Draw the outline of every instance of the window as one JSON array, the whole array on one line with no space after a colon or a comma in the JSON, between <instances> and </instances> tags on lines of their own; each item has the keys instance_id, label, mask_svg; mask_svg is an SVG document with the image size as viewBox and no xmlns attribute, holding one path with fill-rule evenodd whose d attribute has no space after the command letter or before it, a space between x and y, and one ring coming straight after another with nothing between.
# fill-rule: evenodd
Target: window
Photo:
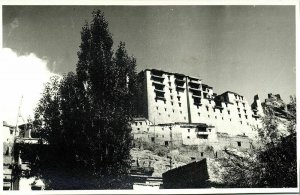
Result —
<instances>
[{"instance_id":1,"label":"window","mask_svg":"<svg viewBox=\"0 0 300 195\"><path fill-rule=\"evenodd\" d=\"M160 115L161 115L161 113L157 113Z\"/></svg>"},{"instance_id":2,"label":"window","mask_svg":"<svg viewBox=\"0 0 300 195\"><path fill-rule=\"evenodd\" d=\"M237 106L239 106L238 102L236 102Z\"/></svg>"},{"instance_id":3,"label":"window","mask_svg":"<svg viewBox=\"0 0 300 195\"><path fill-rule=\"evenodd\" d=\"M211 104L211 100L209 100L209 104Z\"/></svg>"},{"instance_id":4,"label":"window","mask_svg":"<svg viewBox=\"0 0 300 195\"><path fill-rule=\"evenodd\" d=\"M200 112L198 112L198 116L200 117Z\"/></svg>"},{"instance_id":5,"label":"window","mask_svg":"<svg viewBox=\"0 0 300 195\"><path fill-rule=\"evenodd\" d=\"M171 86L171 82L168 82L169 86Z\"/></svg>"},{"instance_id":6,"label":"window","mask_svg":"<svg viewBox=\"0 0 300 195\"><path fill-rule=\"evenodd\" d=\"M190 133L190 129L187 129L188 133Z\"/></svg>"},{"instance_id":7,"label":"window","mask_svg":"<svg viewBox=\"0 0 300 195\"><path fill-rule=\"evenodd\" d=\"M171 100L173 100L173 96L172 95L170 96Z\"/></svg>"},{"instance_id":8,"label":"window","mask_svg":"<svg viewBox=\"0 0 300 195\"><path fill-rule=\"evenodd\" d=\"M190 139L190 136L187 136L187 139Z\"/></svg>"},{"instance_id":9,"label":"window","mask_svg":"<svg viewBox=\"0 0 300 195\"><path fill-rule=\"evenodd\" d=\"M213 110L215 113L215 108Z\"/></svg>"},{"instance_id":10,"label":"window","mask_svg":"<svg viewBox=\"0 0 300 195\"><path fill-rule=\"evenodd\" d=\"M170 93L172 93L172 89L169 89Z\"/></svg>"},{"instance_id":11,"label":"window","mask_svg":"<svg viewBox=\"0 0 300 195\"><path fill-rule=\"evenodd\" d=\"M167 111L167 108L165 108L165 111Z\"/></svg>"},{"instance_id":12,"label":"window","mask_svg":"<svg viewBox=\"0 0 300 195\"><path fill-rule=\"evenodd\" d=\"M223 116L222 119L223 120L224 120Z\"/></svg>"},{"instance_id":13,"label":"window","mask_svg":"<svg viewBox=\"0 0 300 195\"><path fill-rule=\"evenodd\" d=\"M164 138L164 135L162 135L162 138Z\"/></svg>"},{"instance_id":14,"label":"window","mask_svg":"<svg viewBox=\"0 0 300 195\"><path fill-rule=\"evenodd\" d=\"M181 107L181 103L179 103L179 107Z\"/></svg>"},{"instance_id":15,"label":"window","mask_svg":"<svg viewBox=\"0 0 300 195\"><path fill-rule=\"evenodd\" d=\"M137 128L137 130L140 130L140 128Z\"/></svg>"},{"instance_id":16,"label":"window","mask_svg":"<svg viewBox=\"0 0 300 195\"><path fill-rule=\"evenodd\" d=\"M208 118L210 118L210 115L208 115Z\"/></svg>"},{"instance_id":17,"label":"window","mask_svg":"<svg viewBox=\"0 0 300 195\"><path fill-rule=\"evenodd\" d=\"M168 114L168 117L170 117L170 114Z\"/></svg>"},{"instance_id":18,"label":"window","mask_svg":"<svg viewBox=\"0 0 300 195\"><path fill-rule=\"evenodd\" d=\"M231 122L231 117L230 120Z\"/></svg>"},{"instance_id":19,"label":"window","mask_svg":"<svg viewBox=\"0 0 300 195\"><path fill-rule=\"evenodd\" d=\"M201 155L202 158L204 154L203 153L203 152L200 153Z\"/></svg>"},{"instance_id":20,"label":"window","mask_svg":"<svg viewBox=\"0 0 300 195\"><path fill-rule=\"evenodd\" d=\"M140 125L142 125L142 122L139 122Z\"/></svg>"},{"instance_id":21,"label":"window","mask_svg":"<svg viewBox=\"0 0 300 195\"><path fill-rule=\"evenodd\" d=\"M230 115L230 111L228 111L228 115Z\"/></svg>"},{"instance_id":22,"label":"window","mask_svg":"<svg viewBox=\"0 0 300 195\"><path fill-rule=\"evenodd\" d=\"M242 121L239 122L242 124Z\"/></svg>"},{"instance_id":23,"label":"window","mask_svg":"<svg viewBox=\"0 0 300 195\"><path fill-rule=\"evenodd\" d=\"M239 118L241 118L241 114L239 114Z\"/></svg>"},{"instance_id":24,"label":"window","mask_svg":"<svg viewBox=\"0 0 300 195\"><path fill-rule=\"evenodd\" d=\"M172 107L173 106L173 102L171 102Z\"/></svg>"},{"instance_id":25,"label":"window","mask_svg":"<svg viewBox=\"0 0 300 195\"><path fill-rule=\"evenodd\" d=\"M247 122L248 127L249 126L249 122Z\"/></svg>"},{"instance_id":26,"label":"window","mask_svg":"<svg viewBox=\"0 0 300 195\"><path fill-rule=\"evenodd\" d=\"M168 146L168 141L165 141L165 146Z\"/></svg>"},{"instance_id":27,"label":"window","mask_svg":"<svg viewBox=\"0 0 300 195\"><path fill-rule=\"evenodd\" d=\"M149 128L147 128L147 131L149 131Z\"/></svg>"},{"instance_id":28,"label":"window","mask_svg":"<svg viewBox=\"0 0 300 195\"><path fill-rule=\"evenodd\" d=\"M158 107L155 108L158 110Z\"/></svg>"},{"instance_id":29,"label":"window","mask_svg":"<svg viewBox=\"0 0 300 195\"><path fill-rule=\"evenodd\" d=\"M248 119L247 115L245 115L245 118Z\"/></svg>"},{"instance_id":30,"label":"window","mask_svg":"<svg viewBox=\"0 0 300 195\"><path fill-rule=\"evenodd\" d=\"M209 107L206 107L207 111L209 111Z\"/></svg>"},{"instance_id":31,"label":"window","mask_svg":"<svg viewBox=\"0 0 300 195\"><path fill-rule=\"evenodd\" d=\"M136 127L138 124L136 121L135 123Z\"/></svg>"},{"instance_id":32,"label":"window","mask_svg":"<svg viewBox=\"0 0 300 195\"><path fill-rule=\"evenodd\" d=\"M165 128L162 128L162 132L164 129Z\"/></svg>"},{"instance_id":33,"label":"window","mask_svg":"<svg viewBox=\"0 0 300 195\"><path fill-rule=\"evenodd\" d=\"M195 157L191 157L192 162L193 161L197 159Z\"/></svg>"},{"instance_id":34,"label":"window","mask_svg":"<svg viewBox=\"0 0 300 195\"><path fill-rule=\"evenodd\" d=\"M240 148L241 146L241 142L239 141L237 141L237 144Z\"/></svg>"},{"instance_id":35,"label":"window","mask_svg":"<svg viewBox=\"0 0 300 195\"><path fill-rule=\"evenodd\" d=\"M226 107L228 107L228 105L229 104L225 103Z\"/></svg>"},{"instance_id":36,"label":"window","mask_svg":"<svg viewBox=\"0 0 300 195\"><path fill-rule=\"evenodd\" d=\"M180 111L180 114L182 114L182 111Z\"/></svg>"},{"instance_id":37,"label":"window","mask_svg":"<svg viewBox=\"0 0 300 195\"><path fill-rule=\"evenodd\" d=\"M240 112L240 108L236 108L238 109L238 112Z\"/></svg>"},{"instance_id":38,"label":"window","mask_svg":"<svg viewBox=\"0 0 300 195\"><path fill-rule=\"evenodd\" d=\"M180 100L180 96L177 96L178 100L179 102Z\"/></svg>"},{"instance_id":39,"label":"window","mask_svg":"<svg viewBox=\"0 0 300 195\"><path fill-rule=\"evenodd\" d=\"M209 132L211 132L211 129L208 129Z\"/></svg>"},{"instance_id":40,"label":"window","mask_svg":"<svg viewBox=\"0 0 300 195\"><path fill-rule=\"evenodd\" d=\"M247 113L246 109L244 109L245 115Z\"/></svg>"},{"instance_id":41,"label":"window","mask_svg":"<svg viewBox=\"0 0 300 195\"><path fill-rule=\"evenodd\" d=\"M173 112L174 114L174 109L172 110Z\"/></svg>"},{"instance_id":42,"label":"window","mask_svg":"<svg viewBox=\"0 0 300 195\"><path fill-rule=\"evenodd\" d=\"M241 103L243 104L243 107L245 107L245 103Z\"/></svg>"},{"instance_id":43,"label":"window","mask_svg":"<svg viewBox=\"0 0 300 195\"><path fill-rule=\"evenodd\" d=\"M170 80L170 76L168 74L168 80Z\"/></svg>"},{"instance_id":44,"label":"window","mask_svg":"<svg viewBox=\"0 0 300 195\"><path fill-rule=\"evenodd\" d=\"M154 142L155 140L155 138L153 137L151 137L151 141Z\"/></svg>"},{"instance_id":45,"label":"window","mask_svg":"<svg viewBox=\"0 0 300 195\"><path fill-rule=\"evenodd\" d=\"M184 117L184 120L186 120L186 117Z\"/></svg>"},{"instance_id":46,"label":"window","mask_svg":"<svg viewBox=\"0 0 300 195\"><path fill-rule=\"evenodd\" d=\"M217 119L217 116L215 116L215 119Z\"/></svg>"}]
</instances>

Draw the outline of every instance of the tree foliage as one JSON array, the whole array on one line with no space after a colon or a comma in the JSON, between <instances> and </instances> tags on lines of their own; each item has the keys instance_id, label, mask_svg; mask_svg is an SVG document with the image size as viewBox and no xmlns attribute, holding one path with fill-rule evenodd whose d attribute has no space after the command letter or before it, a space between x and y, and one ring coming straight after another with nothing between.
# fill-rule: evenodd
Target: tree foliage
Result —
<instances>
[{"instance_id":1,"label":"tree foliage","mask_svg":"<svg viewBox=\"0 0 300 195\"><path fill-rule=\"evenodd\" d=\"M45 90L35 113L35 127L39 132L41 137L49 143L50 150L51 154L47 157L49 161L58 163L56 165L62 170L74 171L77 175L79 169L85 177L88 175L98 178L97 188L113 188L117 186L122 187L120 184L123 176L128 174L130 166L131 130L129 123L135 113L136 75L136 61L133 57L129 57L125 47L125 43L121 42L115 52L113 52L113 40L108 28L108 23L105 19L103 14L99 9L92 13L93 18L91 22L85 24L82 28L80 49L78 53L78 61L75 74L71 72L59 79L55 77L46 85Z\"/></svg>"},{"instance_id":2,"label":"tree foliage","mask_svg":"<svg viewBox=\"0 0 300 195\"><path fill-rule=\"evenodd\" d=\"M263 127L258 130L261 144L246 152L240 153L236 151L225 150L226 158L220 160L225 168L226 169L225 174L222 175L222 179L226 187L285 187L297 187L297 169L296 146L296 101L295 97L291 97L291 101L288 105L288 110L286 114L287 118L286 124L282 126L283 121L275 114L276 108L278 108L276 102L265 105L265 116L262 117L262 121ZM281 133L283 126L285 131L289 133L288 135L284 135Z\"/></svg>"}]
</instances>

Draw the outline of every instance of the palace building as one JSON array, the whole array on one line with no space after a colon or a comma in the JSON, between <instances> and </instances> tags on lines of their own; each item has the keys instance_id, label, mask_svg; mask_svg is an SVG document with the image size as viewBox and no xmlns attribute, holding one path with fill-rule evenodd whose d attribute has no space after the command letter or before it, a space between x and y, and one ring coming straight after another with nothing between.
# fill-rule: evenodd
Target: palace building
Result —
<instances>
[{"instance_id":1,"label":"palace building","mask_svg":"<svg viewBox=\"0 0 300 195\"><path fill-rule=\"evenodd\" d=\"M212 143L217 143L221 135L225 135L231 137L247 137L254 139L257 135L255 128L261 127L261 122L259 118L263 113L263 109L260 101L257 95L255 96L252 104L249 104L245 97L234 92L227 91L219 95L213 92L213 87L203 83L201 79L177 73L173 73L154 69L147 69L139 73L139 100L138 111L141 117L135 119L132 124L133 132L135 138L146 139L151 142L156 141L163 145L169 145L171 140L173 144L194 145ZM237 140L236 145L241 145Z\"/></svg>"}]
</instances>

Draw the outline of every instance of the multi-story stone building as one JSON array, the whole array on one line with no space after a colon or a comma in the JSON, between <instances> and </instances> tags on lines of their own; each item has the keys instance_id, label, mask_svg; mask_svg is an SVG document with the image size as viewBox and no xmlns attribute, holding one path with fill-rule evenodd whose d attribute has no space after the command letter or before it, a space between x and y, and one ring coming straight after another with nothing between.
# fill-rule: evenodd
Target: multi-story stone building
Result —
<instances>
[{"instance_id":1,"label":"multi-story stone building","mask_svg":"<svg viewBox=\"0 0 300 195\"><path fill-rule=\"evenodd\" d=\"M215 94L212 87L202 83L201 79L176 73L172 73L154 69L148 69L139 73L140 92L139 97L139 112L148 122L149 135L151 131L152 126L162 126L167 125L177 127L182 135L186 134L183 125L194 125L197 130L196 134L200 135L199 130L199 124L204 124L214 130L211 132L206 132L208 140L212 140L208 137L217 137L212 134L225 133L231 136L245 135L255 139L257 133L252 129L260 127L260 123L259 116L264 114L261 103L257 95L254 98L253 104L249 105L245 97L234 92L228 91L220 95ZM186 142L192 144L199 143L195 138L194 141ZM134 133L137 127L133 125ZM203 136L198 136L200 140ZM190 141L192 136L189 135ZM184 135L182 141L184 143Z\"/></svg>"}]
</instances>

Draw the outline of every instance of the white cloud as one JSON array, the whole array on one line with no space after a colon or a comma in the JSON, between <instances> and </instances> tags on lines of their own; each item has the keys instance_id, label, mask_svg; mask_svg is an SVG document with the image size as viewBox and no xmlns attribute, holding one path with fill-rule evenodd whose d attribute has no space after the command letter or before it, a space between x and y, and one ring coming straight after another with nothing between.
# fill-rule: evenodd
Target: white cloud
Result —
<instances>
[{"instance_id":1,"label":"white cloud","mask_svg":"<svg viewBox=\"0 0 300 195\"><path fill-rule=\"evenodd\" d=\"M23 96L22 104L21 109L21 115L26 121L29 116L33 117L33 113L34 109L40 98L44 87L44 83L48 82L50 77L56 74L50 72L47 67L47 61L43 59L38 58L35 54L32 53L28 55L19 56L12 50L8 48L4 48L0 50L0 87L1 91L0 100L0 115L2 119L10 124L15 125L17 118L18 108L20 104L21 98ZM23 123L22 118L19 118L19 123Z\"/></svg>"}]
</instances>

